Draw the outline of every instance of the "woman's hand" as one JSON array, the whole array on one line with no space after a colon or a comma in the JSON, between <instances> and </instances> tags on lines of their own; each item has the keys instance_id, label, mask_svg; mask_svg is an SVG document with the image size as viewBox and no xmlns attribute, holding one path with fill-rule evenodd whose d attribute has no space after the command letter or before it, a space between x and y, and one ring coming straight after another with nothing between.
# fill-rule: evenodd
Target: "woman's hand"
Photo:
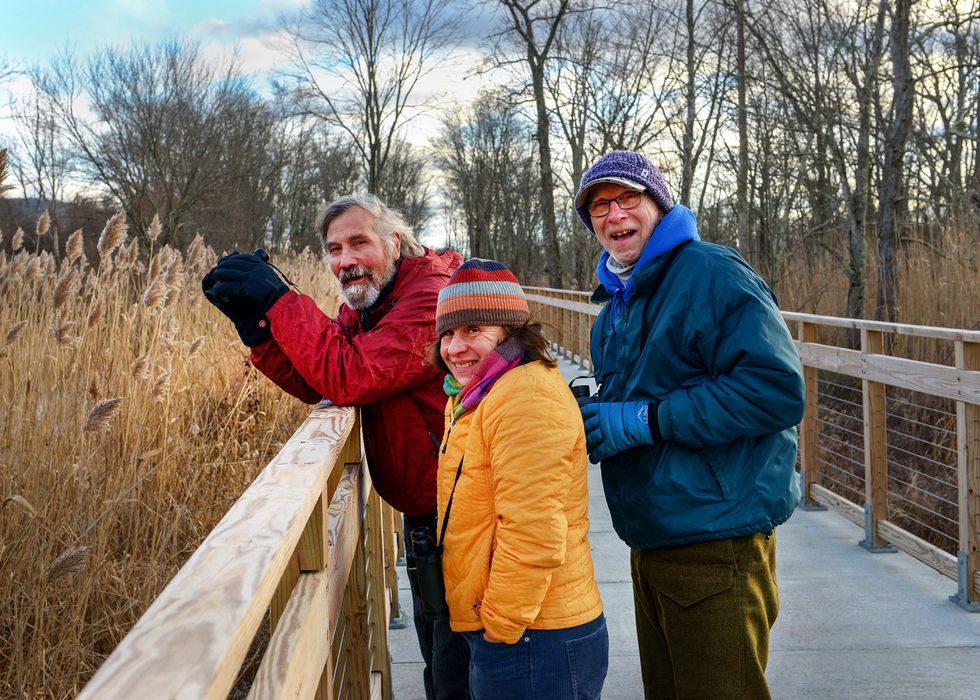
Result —
<instances>
[{"instance_id":1,"label":"woman's hand","mask_svg":"<svg viewBox=\"0 0 980 700\"><path fill-rule=\"evenodd\" d=\"M490 637L488 633L484 630L483 637L484 641L494 644L504 644L505 642Z\"/></svg>"}]
</instances>

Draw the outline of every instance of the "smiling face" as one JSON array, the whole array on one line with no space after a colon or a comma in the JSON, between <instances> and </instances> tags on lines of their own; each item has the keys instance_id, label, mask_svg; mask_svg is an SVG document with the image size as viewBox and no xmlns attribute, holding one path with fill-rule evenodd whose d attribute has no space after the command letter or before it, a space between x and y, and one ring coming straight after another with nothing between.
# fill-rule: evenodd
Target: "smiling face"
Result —
<instances>
[{"instance_id":1,"label":"smiling face","mask_svg":"<svg viewBox=\"0 0 980 700\"><path fill-rule=\"evenodd\" d=\"M440 338L440 356L460 386L465 386L472 378L475 367L507 337L506 331L502 326L486 325L465 325L446 332Z\"/></svg>"},{"instance_id":2,"label":"smiling face","mask_svg":"<svg viewBox=\"0 0 980 700\"><path fill-rule=\"evenodd\" d=\"M617 261L624 266L634 265L639 259L656 226L662 217L662 213L650 195L644 192L641 196L641 201L636 207L623 210L615 201L611 202L608 213L602 217L591 216L591 222L601 245ZM588 202L600 199L612 200L630 189L614 183L602 183L590 189Z\"/></svg>"},{"instance_id":3,"label":"smiling face","mask_svg":"<svg viewBox=\"0 0 980 700\"><path fill-rule=\"evenodd\" d=\"M371 306L394 275L396 262L400 254L400 238L398 232L393 232L391 241L384 240L377 231L377 223L373 215L358 206L352 206L330 222L326 232L326 249L330 268L341 284L342 295L349 307L356 309L363 309Z\"/></svg>"}]
</instances>

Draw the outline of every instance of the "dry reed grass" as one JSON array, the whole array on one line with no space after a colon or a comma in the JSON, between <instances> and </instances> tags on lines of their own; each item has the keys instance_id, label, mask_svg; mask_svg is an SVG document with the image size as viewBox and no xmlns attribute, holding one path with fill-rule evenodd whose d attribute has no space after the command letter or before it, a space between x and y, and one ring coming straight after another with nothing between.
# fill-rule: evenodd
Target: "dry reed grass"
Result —
<instances>
[{"instance_id":1,"label":"dry reed grass","mask_svg":"<svg viewBox=\"0 0 980 700\"><path fill-rule=\"evenodd\" d=\"M13 235L13 254L0 253L0 398L4 407L0 432L0 697L73 697L219 519L310 411L253 370L231 324L202 298L199 281L217 256L199 237L184 255L170 247L154 248L161 226L156 218L147 233L152 255L140 259L135 239L128 244L125 216L112 216L98 240L99 259L91 264L83 253L81 231L69 236L64 259L22 250L23 232ZM307 292L329 307L335 306L332 278L316 255L308 254L276 262ZM49 224L39 220L38 233Z\"/></svg>"}]
</instances>

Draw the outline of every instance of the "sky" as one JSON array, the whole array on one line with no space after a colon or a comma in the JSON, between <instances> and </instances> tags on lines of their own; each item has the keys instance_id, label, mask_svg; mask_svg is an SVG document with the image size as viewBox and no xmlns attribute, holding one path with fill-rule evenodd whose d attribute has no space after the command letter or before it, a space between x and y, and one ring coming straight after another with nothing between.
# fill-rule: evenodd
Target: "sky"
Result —
<instances>
[{"instance_id":1,"label":"sky","mask_svg":"<svg viewBox=\"0 0 980 700\"><path fill-rule=\"evenodd\" d=\"M241 70L252 76L252 86L261 94L269 94L269 76L282 60L276 48L280 16L308 5L311 0L0 0L0 70L7 64L23 70L35 64L46 65L67 48L82 61L107 44L124 48L136 43L148 43L180 37L200 42L204 55L216 58L235 53ZM428 106L430 111L416 116L405 133L406 140L423 147L441 126L439 109L471 101L491 79L469 75L481 58L472 41L463 41L453 56L418 85L413 99ZM30 94L30 83L24 75L0 83L0 144L16 145L15 125L9 114L19 95ZM478 13L468 13L458 36L478 37L487 31L487 18Z\"/></svg>"},{"instance_id":2,"label":"sky","mask_svg":"<svg viewBox=\"0 0 980 700\"><path fill-rule=\"evenodd\" d=\"M80 54L85 55L106 44L127 45L133 41L149 41L183 35L206 44L229 48L237 43L245 50L246 70L260 70L272 60L272 50L261 44L275 32L277 15L283 11L293 10L304 4L304 0L0 0L0 55L19 63L45 63L68 43L74 45Z\"/></svg>"},{"instance_id":3,"label":"sky","mask_svg":"<svg viewBox=\"0 0 980 700\"><path fill-rule=\"evenodd\" d=\"M200 42L205 55L217 57L235 52L241 69L253 77L253 87L265 94L269 88L268 76L282 60L276 48L280 14L298 10L311 0L0 0L0 67L4 60L24 69L34 64L47 64L67 47L82 60L108 44L126 48L135 42L148 43L178 37ZM460 48L442 72L436 71L417 87L418 100L431 105L430 96L448 91L459 101L470 101L485 81L463 77L477 63L478 55L471 45ZM15 97L27 91L27 79L20 76L0 86L0 102L8 92ZM462 28L464 34L487 30L479 15L471 13ZM0 139L10 131L9 110L0 105ZM417 141L425 141L431 125L411 131Z\"/></svg>"}]
</instances>

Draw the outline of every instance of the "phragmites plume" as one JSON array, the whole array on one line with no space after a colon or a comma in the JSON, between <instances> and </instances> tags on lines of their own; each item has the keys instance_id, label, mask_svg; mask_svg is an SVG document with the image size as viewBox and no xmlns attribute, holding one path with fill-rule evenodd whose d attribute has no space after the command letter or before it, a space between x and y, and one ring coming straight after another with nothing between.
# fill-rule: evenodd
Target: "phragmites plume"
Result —
<instances>
[{"instance_id":1,"label":"phragmites plume","mask_svg":"<svg viewBox=\"0 0 980 700\"><path fill-rule=\"evenodd\" d=\"M156 378L152 391L152 399L156 402L163 402L169 390L171 377L172 373L169 371L162 371Z\"/></svg>"},{"instance_id":2,"label":"phragmites plume","mask_svg":"<svg viewBox=\"0 0 980 700\"><path fill-rule=\"evenodd\" d=\"M24 233L22 229L18 227L18 228L13 235L11 243L11 253L14 253L21 249L22 245L23 245Z\"/></svg>"},{"instance_id":3,"label":"phragmites plume","mask_svg":"<svg viewBox=\"0 0 980 700\"><path fill-rule=\"evenodd\" d=\"M62 553L46 567L45 572L48 585L66 576L81 572L85 567L90 555L90 547L83 547L71 546Z\"/></svg>"},{"instance_id":4,"label":"phragmites plume","mask_svg":"<svg viewBox=\"0 0 980 700\"><path fill-rule=\"evenodd\" d=\"M43 263L40 256L32 256L26 267L24 275L24 283L30 285L36 282L41 278Z\"/></svg>"},{"instance_id":5,"label":"phragmites plume","mask_svg":"<svg viewBox=\"0 0 980 700\"><path fill-rule=\"evenodd\" d=\"M165 354L171 355L175 352L177 348L177 344L174 339L170 338L166 336L160 336L159 341L160 346Z\"/></svg>"},{"instance_id":6,"label":"phragmites plume","mask_svg":"<svg viewBox=\"0 0 980 700\"><path fill-rule=\"evenodd\" d=\"M7 150L5 149L0 149L0 195L7 191L8 191L14 188L9 185L3 185L9 173L8 167Z\"/></svg>"},{"instance_id":7,"label":"phragmites plume","mask_svg":"<svg viewBox=\"0 0 980 700\"><path fill-rule=\"evenodd\" d=\"M131 375L136 380L147 380L150 376L150 366L149 357L147 354L143 354L136 359L132 364L131 369Z\"/></svg>"},{"instance_id":8,"label":"phragmites plume","mask_svg":"<svg viewBox=\"0 0 980 700\"><path fill-rule=\"evenodd\" d=\"M153 308L160 305L166 299L168 288L162 276L156 276L145 290L142 299L144 305L149 308Z\"/></svg>"},{"instance_id":9,"label":"phragmites plume","mask_svg":"<svg viewBox=\"0 0 980 700\"><path fill-rule=\"evenodd\" d=\"M72 264L81 256L83 243L82 229L79 228L70 235L66 244L65 256L67 264Z\"/></svg>"},{"instance_id":10,"label":"phragmites plume","mask_svg":"<svg viewBox=\"0 0 980 700\"><path fill-rule=\"evenodd\" d=\"M100 265L105 265L111 254L125 241L127 230L126 217L124 212L119 212L109 218L98 240L97 247L100 257Z\"/></svg>"},{"instance_id":11,"label":"phragmites plume","mask_svg":"<svg viewBox=\"0 0 980 700\"><path fill-rule=\"evenodd\" d=\"M92 374L89 379L88 392L89 397L94 401L97 401L100 397L102 393L102 381L98 374Z\"/></svg>"},{"instance_id":12,"label":"phragmites plume","mask_svg":"<svg viewBox=\"0 0 980 700\"><path fill-rule=\"evenodd\" d=\"M147 237L151 242L155 242L159 237L162 231L162 226L158 214L155 214L147 231Z\"/></svg>"},{"instance_id":13,"label":"phragmites plume","mask_svg":"<svg viewBox=\"0 0 980 700\"><path fill-rule=\"evenodd\" d=\"M38 239L40 239L48 233L50 226L50 216L48 210L45 210L38 219L36 226L36 231Z\"/></svg>"},{"instance_id":14,"label":"phragmites plume","mask_svg":"<svg viewBox=\"0 0 980 700\"><path fill-rule=\"evenodd\" d=\"M186 255L186 263L189 268L194 269L201 269L200 266L204 260L205 256L205 245L204 240L200 233L197 233L191 243L188 247Z\"/></svg>"},{"instance_id":15,"label":"phragmites plume","mask_svg":"<svg viewBox=\"0 0 980 700\"><path fill-rule=\"evenodd\" d=\"M193 357L199 350L202 346L206 336L199 336L190 343L188 351L188 357Z\"/></svg>"},{"instance_id":16,"label":"phragmites plume","mask_svg":"<svg viewBox=\"0 0 980 700\"><path fill-rule=\"evenodd\" d=\"M70 298L76 295L80 287L80 280L77 268L71 267L59 277L55 285L52 296L52 301L55 312L65 305Z\"/></svg>"},{"instance_id":17,"label":"phragmites plume","mask_svg":"<svg viewBox=\"0 0 980 700\"><path fill-rule=\"evenodd\" d=\"M87 417L83 430L85 432L105 431L109 429L113 420L118 414L121 408L122 397L116 397L105 399L98 402Z\"/></svg>"},{"instance_id":18,"label":"phragmites plume","mask_svg":"<svg viewBox=\"0 0 980 700\"><path fill-rule=\"evenodd\" d=\"M58 344L62 346L74 346L80 341L80 337L71 334L71 331L79 325L77 321L71 320L62 320L59 316L50 326L51 333Z\"/></svg>"},{"instance_id":19,"label":"phragmites plume","mask_svg":"<svg viewBox=\"0 0 980 700\"><path fill-rule=\"evenodd\" d=\"M163 264L163 258L169 248L165 248L159 252L150 259L147 275L148 279L154 279L159 275Z\"/></svg>"},{"instance_id":20,"label":"phragmites plume","mask_svg":"<svg viewBox=\"0 0 980 700\"><path fill-rule=\"evenodd\" d=\"M28 320L22 320L16 324L7 332L6 337L5 344L9 345L15 342L20 338L28 324Z\"/></svg>"},{"instance_id":21,"label":"phragmites plume","mask_svg":"<svg viewBox=\"0 0 980 700\"><path fill-rule=\"evenodd\" d=\"M105 316L105 305L102 299L100 298L95 301L90 310L86 322L86 327L90 329L97 325Z\"/></svg>"}]
</instances>

